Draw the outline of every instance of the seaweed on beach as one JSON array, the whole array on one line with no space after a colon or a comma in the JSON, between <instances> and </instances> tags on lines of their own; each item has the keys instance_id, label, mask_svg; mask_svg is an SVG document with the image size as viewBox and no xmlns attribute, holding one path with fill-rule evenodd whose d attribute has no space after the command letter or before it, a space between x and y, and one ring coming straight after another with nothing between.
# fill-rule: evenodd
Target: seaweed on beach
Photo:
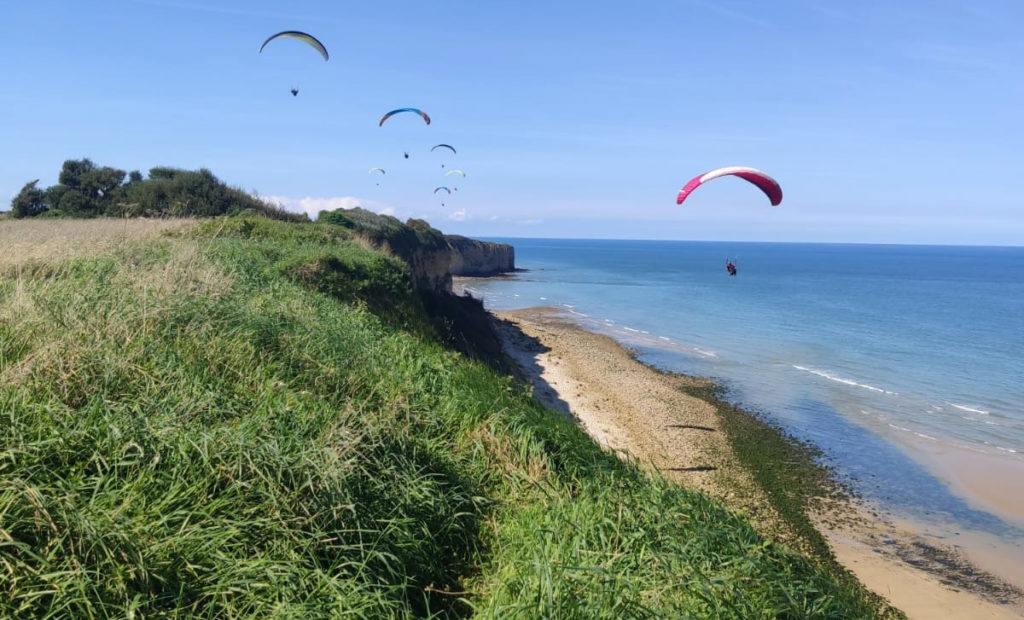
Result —
<instances>
[{"instance_id":1,"label":"seaweed on beach","mask_svg":"<svg viewBox=\"0 0 1024 620\"><path fill-rule=\"evenodd\" d=\"M811 442L800 440L758 414L728 402L721 386L709 384L685 388L687 393L711 403L718 409L734 450L741 461L768 495L772 504L797 538L788 540L835 572L855 579L835 558L827 541L812 521L813 515L828 527L858 527L863 519L852 504L859 500L851 485L841 478L838 471L827 464L823 451ZM998 604L1008 604L1024 600L1024 593L996 576L979 569L954 549L932 544L918 537L901 540L885 535L875 550L935 576L943 585L969 591Z\"/></svg>"},{"instance_id":2,"label":"seaweed on beach","mask_svg":"<svg viewBox=\"0 0 1024 620\"><path fill-rule=\"evenodd\" d=\"M717 408L725 431L736 455L758 484L767 493L773 507L784 520L797 539L790 541L822 562L838 566L827 542L809 516L825 508L827 501L840 501L850 499L854 493L849 486L840 481L834 469L822 461L823 452L812 443L795 438L761 416L728 402L722 387L713 384L683 388L687 393L708 402Z\"/></svg>"},{"instance_id":3,"label":"seaweed on beach","mask_svg":"<svg viewBox=\"0 0 1024 620\"><path fill-rule=\"evenodd\" d=\"M839 479L834 469L823 462L823 452L814 444L794 437L761 416L728 402L723 387L710 382L683 387L685 393L710 403L718 410L723 428L737 457L767 496L771 505L784 522L772 532L786 543L800 549L844 583L859 586L858 579L837 561L827 541L812 520L812 515L826 513L828 508L853 498L853 490ZM882 609L889 606L879 595L868 593Z\"/></svg>"}]
</instances>

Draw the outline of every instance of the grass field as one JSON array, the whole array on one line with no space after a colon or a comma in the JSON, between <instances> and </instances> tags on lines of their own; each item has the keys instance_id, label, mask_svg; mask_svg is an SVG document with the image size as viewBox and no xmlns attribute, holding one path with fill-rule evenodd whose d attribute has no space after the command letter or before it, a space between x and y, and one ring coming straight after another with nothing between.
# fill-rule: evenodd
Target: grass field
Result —
<instances>
[{"instance_id":1,"label":"grass field","mask_svg":"<svg viewBox=\"0 0 1024 620\"><path fill-rule=\"evenodd\" d=\"M1 617L220 617L767 618L859 618L891 614L855 585L791 550L761 538L743 519L703 496L650 476L600 449L562 416L544 408L510 378L443 345L400 260L373 251L339 226L222 218L214 221L0 221L0 612Z\"/></svg>"}]
</instances>

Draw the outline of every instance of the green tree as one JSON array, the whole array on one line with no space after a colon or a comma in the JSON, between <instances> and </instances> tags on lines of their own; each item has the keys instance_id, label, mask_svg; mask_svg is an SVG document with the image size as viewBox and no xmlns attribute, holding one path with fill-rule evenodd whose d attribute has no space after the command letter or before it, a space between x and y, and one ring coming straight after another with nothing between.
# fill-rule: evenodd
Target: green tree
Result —
<instances>
[{"instance_id":1,"label":"green tree","mask_svg":"<svg viewBox=\"0 0 1024 620\"><path fill-rule=\"evenodd\" d=\"M54 208L61 213L69 215L82 216L94 214L92 206L87 198L82 192L68 189L61 191L59 188L55 194L60 196L54 204Z\"/></svg>"},{"instance_id":2,"label":"green tree","mask_svg":"<svg viewBox=\"0 0 1024 620\"><path fill-rule=\"evenodd\" d=\"M247 213L288 221L308 221L306 214L294 214L266 203L238 189L224 184L209 169L189 170L167 167L153 167L147 180L137 169L129 174L117 168L97 165L87 158L76 160L65 160L57 184L43 190L36 188L37 181L28 184L11 203L18 210L14 217L25 217L48 211L50 216L85 217L100 216L123 217L149 216L206 217Z\"/></svg>"},{"instance_id":3,"label":"green tree","mask_svg":"<svg viewBox=\"0 0 1024 620\"><path fill-rule=\"evenodd\" d=\"M115 204L122 183L127 173L122 170L105 166L99 167L87 158L79 160L65 160L58 179L59 185L54 187L64 186L65 190L50 188L60 195L59 200L54 202L55 207L63 213L71 215L91 215L114 214L116 210Z\"/></svg>"},{"instance_id":4,"label":"green tree","mask_svg":"<svg viewBox=\"0 0 1024 620\"><path fill-rule=\"evenodd\" d=\"M18 218L33 217L45 212L49 207L46 201L46 191L37 188L38 178L36 180L26 183L17 195L11 200L11 206L14 217Z\"/></svg>"},{"instance_id":5,"label":"green tree","mask_svg":"<svg viewBox=\"0 0 1024 620\"><path fill-rule=\"evenodd\" d=\"M82 190L82 177L87 173L95 168L95 164L89 158L84 158L80 160L66 160L63 164L62 169L58 178L58 183L74 190Z\"/></svg>"}]
</instances>

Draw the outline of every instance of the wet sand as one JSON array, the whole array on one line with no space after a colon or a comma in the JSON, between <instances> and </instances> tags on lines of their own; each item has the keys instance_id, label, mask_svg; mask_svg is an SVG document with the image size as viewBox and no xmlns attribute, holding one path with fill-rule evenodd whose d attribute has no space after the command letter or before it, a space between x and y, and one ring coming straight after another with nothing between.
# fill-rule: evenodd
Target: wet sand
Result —
<instances>
[{"instance_id":1,"label":"wet sand","mask_svg":"<svg viewBox=\"0 0 1024 620\"><path fill-rule=\"evenodd\" d=\"M522 366L524 378L532 382L538 398L577 421L595 441L625 458L633 459L688 487L699 489L741 511L766 535L785 535L784 526L750 475L739 463L720 427L718 410L711 404L682 392L682 387L708 383L703 379L663 374L636 361L630 352L611 338L584 330L557 308L533 308L496 313L500 335L507 352ZM909 529L880 521L869 507L843 505L817 520L840 562L854 573L867 587L887 598L911 618L1024 618L1024 605L1019 592L1002 580L977 571L954 545L923 539Z\"/></svg>"},{"instance_id":2,"label":"wet sand","mask_svg":"<svg viewBox=\"0 0 1024 620\"><path fill-rule=\"evenodd\" d=\"M941 445L929 445L925 444L913 450L915 457L924 463L952 488L956 494L966 499L976 507L996 514L1008 522L1024 528L1024 461L1015 458L1009 459L998 455L981 453L962 449L951 450Z\"/></svg>"}]
</instances>

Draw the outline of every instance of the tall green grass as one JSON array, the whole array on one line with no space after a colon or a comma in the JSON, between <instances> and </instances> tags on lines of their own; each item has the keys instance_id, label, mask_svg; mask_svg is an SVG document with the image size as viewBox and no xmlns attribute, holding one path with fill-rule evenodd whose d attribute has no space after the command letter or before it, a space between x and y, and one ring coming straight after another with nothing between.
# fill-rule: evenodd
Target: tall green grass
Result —
<instances>
[{"instance_id":1,"label":"tall green grass","mask_svg":"<svg viewBox=\"0 0 1024 620\"><path fill-rule=\"evenodd\" d=\"M535 402L523 387L444 346L400 262L364 248L339 227L234 219L140 243L124 243L98 254L0 271L0 615L7 617L461 617L871 617L881 613L861 589L840 582L799 555L761 539L743 520L702 496L655 479L601 451L573 425Z\"/></svg>"}]
</instances>

